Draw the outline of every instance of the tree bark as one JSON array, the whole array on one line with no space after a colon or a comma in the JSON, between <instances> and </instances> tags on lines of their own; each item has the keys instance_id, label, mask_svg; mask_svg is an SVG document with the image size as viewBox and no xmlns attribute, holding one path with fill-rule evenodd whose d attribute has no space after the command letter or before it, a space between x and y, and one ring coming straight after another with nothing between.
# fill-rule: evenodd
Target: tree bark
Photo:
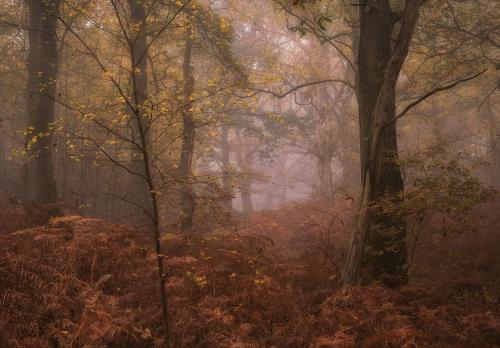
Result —
<instances>
[{"instance_id":1,"label":"tree bark","mask_svg":"<svg viewBox=\"0 0 500 348\"><path fill-rule=\"evenodd\" d=\"M492 187L496 189L500 188L500 131L496 117L493 111L493 107L491 102L489 99L484 105L484 112L487 119L489 131L488 138L489 136L490 168L490 183Z\"/></svg>"},{"instance_id":2,"label":"tree bark","mask_svg":"<svg viewBox=\"0 0 500 348\"><path fill-rule=\"evenodd\" d=\"M131 35L129 38L129 49L132 66L131 71L131 86L132 108L131 112L133 120L132 125L132 138L135 143L132 147L131 156L131 171L136 174L131 176L132 199L136 204L142 208L138 213L137 223L151 226L151 220L150 218L153 214L153 203L151 200L151 194L147 183L144 165L146 151L151 152L150 132L149 121L147 112L148 90L148 66L147 55L148 45L145 25L146 15L146 11L142 1L128 0L130 11L130 17ZM145 147L141 144L143 138L145 142Z\"/></svg>"},{"instance_id":3,"label":"tree bark","mask_svg":"<svg viewBox=\"0 0 500 348\"><path fill-rule=\"evenodd\" d=\"M193 218L195 206L195 202L192 181L192 167L194 150L195 134L195 123L193 119L191 108L192 104L191 100L195 84L193 73L193 68L191 63L192 57L192 48L193 42L191 29L189 25L186 30L186 35L184 57L183 67L184 93L184 106L182 110L183 124L182 144L179 168L179 175L181 182L181 213L180 226L182 231L188 231L192 229L193 223Z\"/></svg>"},{"instance_id":4,"label":"tree bark","mask_svg":"<svg viewBox=\"0 0 500 348\"><path fill-rule=\"evenodd\" d=\"M392 35L397 16L392 12L388 0L384 0L371 5L369 9L360 8L360 33L358 55L357 90L359 109L362 190L359 205L358 217L349 252L344 283L353 284L365 277L369 280L377 279L384 281L388 285L398 285L406 280L406 247L405 240L406 232L404 221L401 217L384 214L381 209L372 207L380 198L390 196L397 200L402 198L403 184L400 169L397 163L397 144L395 122L395 93L397 80L403 64L406 58L418 17L420 0L407 0L401 20L400 28L395 44L391 47Z\"/></svg>"},{"instance_id":5,"label":"tree bark","mask_svg":"<svg viewBox=\"0 0 500 348\"><path fill-rule=\"evenodd\" d=\"M27 132L26 141L27 159L25 177L25 182L28 200L36 204L56 203L57 199L57 190L54 172L54 142L53 123L55 119L55 100L59 62L57 46L57 13L59 8L60 0L52 0L46 1L28 0L29 16L29 52L27 64L28 69L27 104Z\"/></svg>"},{"instance_id":6,"label":"tree bark","mask_svg":"<svg viewBox=\"0 0 500 348\"><path fill-rule=\"evenodd\" d=\"M231 184L230 173L231 169L230 160L230 155L229 132L229 126L223 124L221 127L221 150L222 172L222 177L223 199L223 205L229 212L233 211L232 199L233 197Z\"/></svg>"},{"instance_id":7,"label":"tree bark","mask_svg":"<svg viewBox=\"0 0 500 348\"><path fill-rule=\"evenodd\" d=\"M328 203L333 203L334 193L333 178L331 168L332 157L330 153L324 153L317 156L319 176L319 180L320 186L319 188L320 194Z\"/></svg>"},{"instance_id":8,"label":"tree bark","mask_svg":"<svg viewBox=\"0 0 500 348\"><path fill-rule=\"evenodd\" d=\"M254 211L253 203L252 198L252 190L250 174L251 170L250 166L245 163L244 169L245 173L243 176L241 183L241 193L242 201L243 215L246 217L250 217Z\"/></svg>"},{"instance_id":9,"label":"tree bark","mask_svg":"<svg viewBox=\"0 0 500 348\"><path fill-rule=\"evenodd\" d=\"M245 218L249 218L254 211L253 203L252 198L252 180L251 176L252 170L252 160L254 153L254 149L244 149L247 151L244 151L243 147L246 147L244 143L243 137L241 137L240 130L236 129L235 133L238 140L238 145L236 153L237 157L238 164L240 171L240 179L239 177L241 199L242 201L242 213Z\"/></svg>"}]
</instances>

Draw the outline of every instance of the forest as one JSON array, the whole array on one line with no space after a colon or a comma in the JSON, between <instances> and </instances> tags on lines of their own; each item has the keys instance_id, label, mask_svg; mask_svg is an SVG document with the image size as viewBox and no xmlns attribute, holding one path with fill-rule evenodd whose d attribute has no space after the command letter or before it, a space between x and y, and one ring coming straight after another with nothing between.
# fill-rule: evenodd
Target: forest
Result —
<instances>
[{"instance_id":1,"label":"forest","mask_svg":"<svg viewBox=\"0 0 500 348\"><path fill-rule=\"evenodd\" d=\"M479 348L500 347L500 135L500 1L482 0L0 0L0 152L0 348Z\"/></svg>"}]
</instances>

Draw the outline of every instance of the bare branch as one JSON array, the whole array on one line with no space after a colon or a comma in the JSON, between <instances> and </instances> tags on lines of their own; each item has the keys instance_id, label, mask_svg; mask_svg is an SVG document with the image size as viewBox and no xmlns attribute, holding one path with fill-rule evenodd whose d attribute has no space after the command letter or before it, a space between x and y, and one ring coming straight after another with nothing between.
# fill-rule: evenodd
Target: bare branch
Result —
<instances>
[{"instance_id":1,"label":"bare branch","mask_svg":"<svg viewBox=\"0 0 500 348\"><path fill-rule=\"evenodd\" d=\"M283 93L278 93L273 91L256 88L251 89L256 92L245 96L235 95L240 98L250 98L262 93L271 95L277 98L281 99L292 93L297 91L303 88L315 85L326 83L331 83L333 82L338 83L342 83L354 90L354 86L348 82L340 79L324 79L326 80L321 80L309 82L295 86L287 91Z\"/></svg>"},{"instance_id":2,"label":"bare branch","mask_svg":"<svg viewBox=\"0 0 500 348\"><path fill-rule=\"evenodd\" d=\"M389 120L383 125L385 126L391 123L396 121L401 118L413 108L433 95L442 91L448 90L453 88L460 84L474 79L480 76L486 72L489 69L487 68L480 72L473 75L459 79L453 82L437 87L421 96L416 98L416 100L408 104L396 117L391 120Z\"/></svg>"}]
</instances>

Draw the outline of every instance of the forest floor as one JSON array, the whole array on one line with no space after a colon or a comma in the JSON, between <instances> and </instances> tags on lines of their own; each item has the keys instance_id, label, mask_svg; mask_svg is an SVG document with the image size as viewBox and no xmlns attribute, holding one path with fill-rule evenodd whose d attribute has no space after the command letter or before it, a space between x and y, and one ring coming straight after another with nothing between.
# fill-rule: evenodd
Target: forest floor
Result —
<instances>
[{"instance_id":1,"label":"forest floor","mask_svg":"<svg viewBox=\"0 0 500 348\"><path fill-rule=\"evenodd\" d=\"M500 201L492 202L481 207L475 231L443 236L429 227L420 239L410 271L410 283L403 288L395 290L376 285L356 287L348 290L339 289L339 271L345 258L353 207L351 201L339 201L329 207L319 202L288 204L277 210L256 213L249 222L242 222L201 235L180 236L173 233L163 235L162 242L167 254L169 311L174 347L272 347L276 348L309 347L313 348L346 347L500 347ZM161 347L161 321L152 237L127 225L109 224L97 219L74 216L51 218L42 210L15 205L0 209L0 347L42 348L47 347Z\"/></svg>"}]
</instances>

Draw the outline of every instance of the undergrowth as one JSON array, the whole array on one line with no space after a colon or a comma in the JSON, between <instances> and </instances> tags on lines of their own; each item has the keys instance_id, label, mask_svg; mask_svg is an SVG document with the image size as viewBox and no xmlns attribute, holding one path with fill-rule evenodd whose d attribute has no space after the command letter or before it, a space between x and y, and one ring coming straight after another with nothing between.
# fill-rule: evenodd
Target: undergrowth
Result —
<instances>
[{"instance_id":1,"label":"undergrowth","mask_svg":"<svg viewBox=\"0 0 500 348\"><path fill-rule=\"evenodd\" d=\"M185 236L164 233L162 241L167 254L169 313L175 347L315 347L500 347L499 284L498 229L500 222L496 214L498 203L484 208L484 225L471 235L460 235L417 250L410 284L396 291L375 285L345 289L339 288L339 279L349 234L351 201L345 200L328 209L320 202L287 205L278 210L259 213L249 223L241 223L206 234ZM44 226L0 232L0 347L44 348L53 347L157 347L162 346L160 306L158 302L153 243L148 234L124 225L116 225L77 216L51 218ZM421 243L436 243L431 235Z\"/></svg>"}]
</instances>

